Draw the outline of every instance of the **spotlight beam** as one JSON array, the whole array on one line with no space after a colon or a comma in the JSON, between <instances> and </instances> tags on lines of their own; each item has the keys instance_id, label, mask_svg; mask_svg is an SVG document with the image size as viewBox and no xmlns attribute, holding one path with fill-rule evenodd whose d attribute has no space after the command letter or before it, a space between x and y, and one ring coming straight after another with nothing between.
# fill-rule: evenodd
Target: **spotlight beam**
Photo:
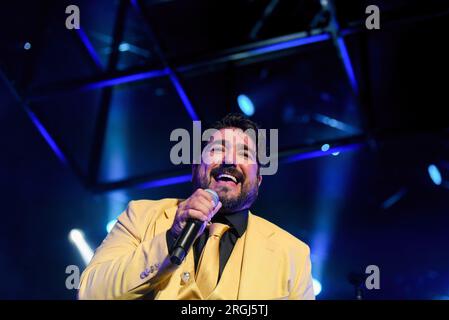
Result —
<instances>
[{"instance_id":1,"label":"spotlight beam","mask_svg":"<svg viewBox=\"0 0 449 320\"><path fill-rule=\"evenodd\" d=\"M78 229L72 229L69 234L69 238L70 240L75 246L78 250L86 266L87 265L88 265L94 254L93 251L86 241L83 233Z\"/></svg>"},{"instance_id":2,"label":"spotlight beam","mask_svg":"<svg viewBox=\"0 0 449 320\"><path fill-rule=\"evenodd\" d=\"M388 198L382 203L381 207L385 210L391 207L404 197L408 191L408 189L404 187L402 188L394 194Z\"/></svg>"},{"instance_id":3,"label":"spotlight beam","mask_svg":"<svg viewBox=\"0 0 449 320\"><path fill-rule=\"evenodd\" d=\"M352 134L360 134L361 130L355 127L344 122L328 116L317 113L313 115L313 119L318 122L325 125L339 130L345 132Z\"/></svg>"}]
</instances>

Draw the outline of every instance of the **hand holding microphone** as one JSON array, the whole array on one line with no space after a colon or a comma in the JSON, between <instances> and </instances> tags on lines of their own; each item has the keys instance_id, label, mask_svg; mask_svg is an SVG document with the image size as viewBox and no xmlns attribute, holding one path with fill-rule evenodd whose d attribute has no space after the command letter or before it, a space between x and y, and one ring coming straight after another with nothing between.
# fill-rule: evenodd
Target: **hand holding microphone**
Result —
<instances>
[{"instance_id":1,"label":"hand holding microphone","mask_svg":"<svg viewBox=\"0 0 449 320\"><path fill-rule=\"evenodd\" d=\"M222 205L215 191L208 189L197 189L189 198L179 204L174 221L170 230L171 233L177 240L172 250L170 258L172 262L179 265L183 260L196 238L204 232L207 224L220 209Z\"/></svg>"}]
</instances>

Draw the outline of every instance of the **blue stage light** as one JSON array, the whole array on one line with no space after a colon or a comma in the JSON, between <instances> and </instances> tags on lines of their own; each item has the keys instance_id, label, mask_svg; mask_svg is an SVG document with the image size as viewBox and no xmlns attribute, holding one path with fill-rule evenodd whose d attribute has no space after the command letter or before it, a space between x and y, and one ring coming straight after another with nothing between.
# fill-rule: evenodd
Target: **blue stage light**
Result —
<instances>
[{"instance_id":1,"label":"blue stage light","mask_svg":"<svg viewBox=\"0 0 449 320\"><path fill-rule=\"evenodd\" d=\"M407 192L407 188L403 187L397 192L383 202L381 206L383 209L387 209L394 205L396 203L402 198L404 197Z\"/></svg>"},{"instance_id":2,"label":"blue stage light","mask_svg":"<svg viewBox=\"0 0 449 320\"><path fill-rule=\"evenodd\" d=\"M432 164L428 166L428 172L430 177L434 184L439 185L441 185L442 181L442 177L440 172L437 166L433 164Z\"/></svg>"},{"instance_id":3,"label":"blue stage light","mask_svg":"<svg viewBox=\"0 0 449 320\"><path fill-rule=\"evenodd\" d=\"M313 288L315 296L318 296L322 290L322 286L320 282L316 279L312 278Z\"/></svg>"},{"instance_id":4,"label":"blue stage light","mask_svg":"<svg viewBox=\"0 0 449 320\"><path fill-rule=\"evenodd\" d=\"M78 229L72 229L69 234L69 238L71 242L75 245L79 252L85 264L88 265L94 254L94 252L93 251L86 241L84 235L82 231Z\"/></svg>"},{"instance_id":5,"label":"blue stage light","mask_svg":"<svg viewBox=\"0 0 449 320\"><path fill-rule=\"evenodd\" d=\"M106 229L108 233L111 231L117 221L117 219L112 219L114 220L109 221L106 226Z\"/></svg>"},{"instance_id":6,"label":"blue stage light","mask_svg":"<svg viewBox=\"0 0 449 320\"><path fill-rule=\"evenodd\" d=\"M31 43L27 42L24 44L24 49L26 50L30 50L31 48Z\"/></svg>"},{"instance_id":7,"label":"blue stage light","mask_svg":"<svg viewBox=\"0 0 449 320\"><path fill-rule=\"evenodd\" d=\"M128 43L124 42L125 43L121 43L118 48L120 52L125 52L129 50L130 50L130 45Z\"/></svg>"},{"instance_id":8,"label":"blue stage light","mask_svg":"<svg viewBox=\"0 0 449 320\"><path fill-rule=\"evenodd\" d=\"M321 148L321 151L325 152L329 150L330 149L330 145L328 144L323 144Z\"/></svg>"},{"instance_id":9,"label":"blue stage light","mask_svg":"<svg viewBox=\"0 0 449 320\"><path fill-rule=\"evenodd\" d=\"M252 116L254 114L255 110L255 109L254 105L249 97L243 94L242 94L238 96L237 101L240 108L243 113L248 116Z\"/></svg>"}]
</instances>

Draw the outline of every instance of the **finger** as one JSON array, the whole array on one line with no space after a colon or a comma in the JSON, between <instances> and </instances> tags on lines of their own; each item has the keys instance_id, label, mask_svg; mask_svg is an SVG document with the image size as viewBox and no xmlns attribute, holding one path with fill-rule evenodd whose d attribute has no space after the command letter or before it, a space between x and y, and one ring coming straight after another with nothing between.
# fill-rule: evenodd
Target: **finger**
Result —
<instances>
[{"instance_id":1,"label":"finger","mask_svg":"<svg viewBox=\"0 0 449 320\"><path fill-rule=\"evenodd\" d=\"M199 199L195 199L200 203L208 208L208 214L210 214L213 210L215 207L215 203L213 203L213 201L206 200L205 198L197 198Z\"/></svg>"},{"instance_id":2,"label":"finger","mask_svg":"<svg viewBox=\"0 0 449 320\"><path fill-rule=\"evenodd\" d=\"M206 215L208 215L212 212L213 208L213 205L209 202L206 200L202 198L196 198L194 201L193 199L189 205L189 209L190 208L201 211L202 212Z\"/></svg>"},{"instance_id":3,"label":"finger","mask_svg":"<svg viewBox=\"0 0 449 320\"><path fill-rule=\"evenodd\" d=\"M208 201L211 203L214 208L215 204L212 194L208 192L203 189L197 189L195 193L199 197Z\"/></svg>"},{"instance_id":4,"label":"finger","mask_svg":"<svg viewBox=\"0 0 449 320\"><path fill-rule=\"evenodd\" d=\"M222 207L222 203L220 200L219 203L217 205L213 210L209 217L210 217L211 220L220 209Z\"/></svg>"},{"instance_id":5,"label":"finger","mask_svg":"<svg viewBox=\"0 0 449 320\"><path fill-rule=\"evenodd\" d=\"M198 210L192 209L188 209L187 212L188 218L196 219L202 221L207 221L208 219L208 215L206 215L202 212Z\"/></svg>"}]
</instances>

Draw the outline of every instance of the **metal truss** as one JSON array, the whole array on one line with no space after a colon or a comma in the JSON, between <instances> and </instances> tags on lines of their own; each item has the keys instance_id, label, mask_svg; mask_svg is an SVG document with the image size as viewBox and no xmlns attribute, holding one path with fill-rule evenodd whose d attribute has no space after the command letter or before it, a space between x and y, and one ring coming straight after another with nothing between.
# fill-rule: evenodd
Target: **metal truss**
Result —
<instances>
[{"instance_id":1,"label":"metal truss","mask_svg":"<svg viewBox=\"0 0 449 320\"><path fill-rule=\"evenodd\" d=\"M117 12L112 49L107 66L103 66L95 50L83 29L75 31L80 43L101 75L94 78L51 84L21 97L3 73L0 74L34 125L61 162L77 175L85 187L95 192L107 192L115 190L131 188L146 189L181 183L190 181L190 173L188 169L130 178L118 181L106 183L98 183L98 177L113 87L120 84L164 77L169 78L190 118L194 120L201 120L190 100L178 74L208 68L213 65L243 60L288 49L303 47L310 44L328 41L333 42L353 92L359 102L365 116L369 112L367 86L361 86L356 76L345 42L345 37L351 34L364 32L363 28L340 29L332 1L321 0L322 11L329 14L330 19L327 27L283 36L253 43L221 52L211 59L181 66L172 66L167 60L152 29L151 22L145 13L139 0L121 0ZM73 159L69 158L64 149L51 135L29 106L33 102L96 89L102 89L102 94L100 110L96 125L95 134L91 148L88 173L84 174ZM126 14L126 10L133 10L143 18L149 36L163 65L163 69L154 69L142 68L138 70L118 72L116 67ZM342 151L355 150L368 144L373 140L366 125L365 130L366 134L308 145L299 146L279 152L279 162L286 164ZM329 150L323 152L320 147L325 143L331 144ZM368 77L364 75L366 82Z\"/></svg>"}]
</instances>

